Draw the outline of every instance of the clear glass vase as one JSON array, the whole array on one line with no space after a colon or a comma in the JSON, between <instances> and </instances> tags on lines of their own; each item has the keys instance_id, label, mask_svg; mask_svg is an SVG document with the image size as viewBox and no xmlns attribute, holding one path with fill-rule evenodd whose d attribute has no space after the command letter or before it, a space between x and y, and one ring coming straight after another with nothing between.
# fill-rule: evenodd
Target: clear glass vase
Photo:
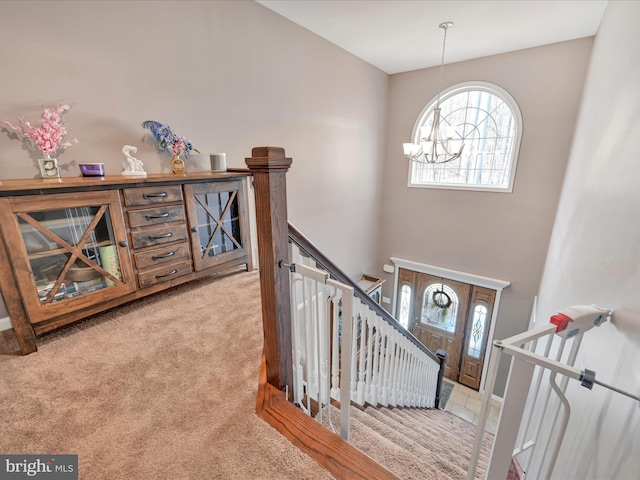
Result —
<instances>
[{"instance_id":1,"label":"clear glass vase","mask_svg":"<svg viewBox=\"0 0 640 480\"><path fill-rule=\"evenodd\" d=\"M56 158L53 158L49 155L44 155L44 157L38 160L40 171L42 178L60 178L60 172Z\"/></svg>"}]
</instances>

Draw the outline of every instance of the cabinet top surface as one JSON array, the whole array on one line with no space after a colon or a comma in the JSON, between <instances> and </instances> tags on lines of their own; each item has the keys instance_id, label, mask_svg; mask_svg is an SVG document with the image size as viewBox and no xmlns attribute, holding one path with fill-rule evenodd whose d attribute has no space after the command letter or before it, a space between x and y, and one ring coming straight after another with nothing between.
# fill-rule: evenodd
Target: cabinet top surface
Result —
<instances>
[{"instance_id":1,"label":"cabinet top surface","mask_svg":"<svg viewBox=\"0 0 640 480\"><path fill-rule=\"evenodd\" d=\"M126 188L157 184L186 183L195 183L199 181L208 181L238 178L249 176L249 172L243 169L224 172L212 172L208 171L192 172L178 175L174 174L149 174L145 177L137 176L114 175L101 177L66 177L51 179L34 178L28 179L6 179L0 180L0 197L15 195L51 193L73 190L92 190Z\"/></svg>"}]
</instances>

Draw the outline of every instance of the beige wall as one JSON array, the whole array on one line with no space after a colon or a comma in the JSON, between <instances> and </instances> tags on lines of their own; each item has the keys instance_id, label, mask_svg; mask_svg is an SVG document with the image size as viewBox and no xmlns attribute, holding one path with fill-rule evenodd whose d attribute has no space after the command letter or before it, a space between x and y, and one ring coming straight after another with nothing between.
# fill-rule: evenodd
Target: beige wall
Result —
<instances>
[{"instance_id":1,"label":"beige wall","mask_svg":"<svg viewBox=\"0 0 640 480\"><path fill-rule=\"evenodd\" d=\"M414 124L423 107L438 93L438 67L391 76L384 191L380 235L379 266L388 261L391 256L511 282L503 293L495 333L495 338L505 338L527 328L534 297L537 293L565 169L568 158L585 75L593 42L592 37L448 65L444 67L443 89L460 82L475 80L493 83L507 90L518 103L523 119L523 132L514 188L512 194L433 189L407 188L409 162L402 156L402 143L410 140ZM505 364L495 391L501 394L506 376ZM385 295L392 295L391 276L385 287Z\"/></svg>"},{"instance_id":2,"label":"beige wall","mask_svg":"<svg viewBox=\"0 0 640 480\"><path fill-rule=\"evenodd\" d=\"M123 144L138 145L138 156L149 173L169 172L170 156L157 153L139 124L148 118L169 123L177 132L190 138L203 155L188 162L187 170L208 168L208 153L226 151L229 166L242 167L253 146L270 145L283 146L295 162L288 176L289 218L351 276L357 277L371 266L376 256L377 213L381 175L388 75L252 1L209 1L195 2L151 1L46 2L2 2L0 13L0 120L15 121L19 116L39 120L41 106L64 102L74 105L62 118L80 142L58 156L65 176L78 176L77 162L105 162L108 175L120 174ZM30 157L19 142L0 131L0 178L32 178L37 175L36 156ZM344 251L344 245L358 245Z\"/></svg>"},{"instance_id":3,"label":"beige wall","mask_svg":"<svg viewBox=\"0 0 640 480\"><path fill-rule=\"evenodd\" d=\"M638 212L640 203L640 34L637 23L640 18L640 2L611 1L597 34L572 150L540 289L538 322L546 323L550 315L565 307L577 304L595 304L614 310L614 321L585 334L576 367L596 371L596 379L639 395L640 390L640 222ZM571 381L569 393L572 409L569 428L553 478L628 479L637 478L640 467L640 412L638 402L608 391L597 385L590 391ZM540 478L535 470L530 472L533 478Z\"/></svg>"}]
</instances>

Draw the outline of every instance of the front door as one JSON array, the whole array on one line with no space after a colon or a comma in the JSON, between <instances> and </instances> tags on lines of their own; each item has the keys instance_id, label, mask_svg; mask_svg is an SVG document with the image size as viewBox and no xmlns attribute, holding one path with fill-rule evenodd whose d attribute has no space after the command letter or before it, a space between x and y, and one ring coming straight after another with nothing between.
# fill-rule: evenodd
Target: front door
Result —
<instances>
[{"instance_id":1,"label":"front door","mask_svg":"<svg viewBox=\"0 0 640 480\"><path fill-rule=\"evenodd\" d=\"M455 381L458 380L459 365L465 326L464 322L468 305L470 286L463 283L447 280L446 285L441 278L422 273L417 275L415 310L414 308L414 335L433 352L439 349L445 350L448 354L445 371L445 376Z\"/></svg>"},{"instance_id":2,"label":"front door","mask_svg":"<svg viewBox=\"0 0 640 480\"><path fill-rule=\"evenodd\" d=\"M446 377L475 389L479 389L490 322L496 292L489 289L409 270L399 269L398 276L397 308L396 317L401 324L410 331L428 348L433 352L440 349L448 353L446 365L444 373Z\"/></svg>"}]
</instances>

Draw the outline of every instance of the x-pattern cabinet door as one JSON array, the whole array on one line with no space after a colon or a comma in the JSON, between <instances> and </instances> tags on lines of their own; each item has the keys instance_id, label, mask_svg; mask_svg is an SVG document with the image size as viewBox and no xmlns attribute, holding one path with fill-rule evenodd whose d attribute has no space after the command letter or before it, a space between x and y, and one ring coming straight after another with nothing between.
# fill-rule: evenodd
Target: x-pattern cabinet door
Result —
<instances>
[{"instance_id":1,"label":"x-pattern cabinet door","mask_svg":"<svg viewBox=\"0 0 640 480\"><path fill-rule=\"evenodd\" d=\"M240 180L229 180L204 183L188 184L184 186L186 206L192 240L192 255L196 271L221 264L245 256L248 248L248 228L246 216L246 203L244 182Z\"/></svg>"},{"instance_id":2,"label":"x-pattern cabinet door","mask_svg":"<svg viewBox=\"0 0 640 480\"><path fill-rule=\"evenodd\" d=\"M7 247L12 253L10 260L14 268L18 287L32 324L56 318L73 311L85 309L96 303L116 298L136 290L126 237L124 220L118 192L114 191L85 192L81 195L69 193L6 198L0 202L0 219Z\"/></svg>"}]
</instances>

